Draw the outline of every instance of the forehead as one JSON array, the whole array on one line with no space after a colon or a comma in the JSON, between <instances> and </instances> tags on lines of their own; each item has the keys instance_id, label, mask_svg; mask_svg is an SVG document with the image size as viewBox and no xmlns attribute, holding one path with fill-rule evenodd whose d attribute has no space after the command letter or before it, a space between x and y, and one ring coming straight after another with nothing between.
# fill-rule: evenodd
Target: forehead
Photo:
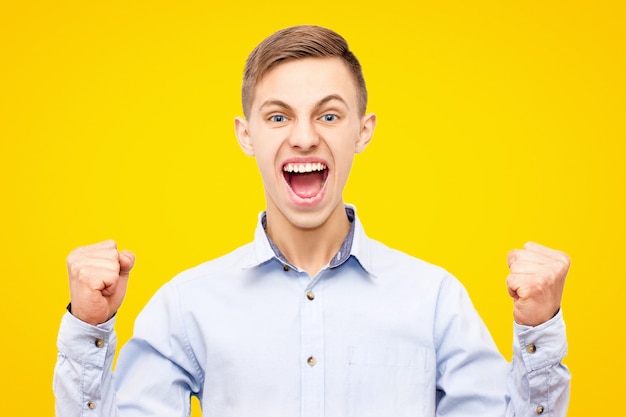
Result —
<instances>
[{"instance_id":1,"label":"forehead","mask_svg":"<svg viewBox=\"0 0 626 417\"><path fill-rule=\"evenodd\" d=\"M333 57L331 58L307 58L289 61L278 65L266 73L259 81L255 87L252 105L252 113L256 112L268 100L280 100L294 107L307 106L323 98L333 94L341 97L351 109L357 110L357 88L353 78L345 63L339 58Z\"/></svg>"}]
</instances>

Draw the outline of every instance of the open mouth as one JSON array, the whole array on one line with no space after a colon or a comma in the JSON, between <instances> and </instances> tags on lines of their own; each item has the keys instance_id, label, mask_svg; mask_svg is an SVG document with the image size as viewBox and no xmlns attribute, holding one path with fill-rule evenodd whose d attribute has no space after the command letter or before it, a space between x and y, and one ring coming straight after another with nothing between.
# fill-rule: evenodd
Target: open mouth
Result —
<instances>
[{"instance_id":1,"label":"open mouth","mask_svg":"<svg viewBox=\"0 0 626 417\"><path fill-rule=\"evenodd\" d=\"M288 163L283 166L283 175L287 183L295 195L303 199L311 199L319 195L323 188L328 175L328 168L324 163L316 162L311 163Z\"/></svg>"}]
</instances>

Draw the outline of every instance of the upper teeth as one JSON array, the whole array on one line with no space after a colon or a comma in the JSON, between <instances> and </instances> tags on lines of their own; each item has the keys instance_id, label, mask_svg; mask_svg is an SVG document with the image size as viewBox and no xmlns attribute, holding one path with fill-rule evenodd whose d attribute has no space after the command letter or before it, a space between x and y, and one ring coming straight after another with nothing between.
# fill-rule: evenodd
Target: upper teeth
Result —
<instances>
[{"instance_id":1,"label":"upper teeth","mask_svg":"<svg viewBox=\"0 0 626 417\"><path fill-rule=\"evenodd\" d=\"M299 173L318 171L321 171L327 168L324 163L312 163L294 164L290 163L283 166L283 170L290 173L292 172Z\"/></svg>"}]
</instances>

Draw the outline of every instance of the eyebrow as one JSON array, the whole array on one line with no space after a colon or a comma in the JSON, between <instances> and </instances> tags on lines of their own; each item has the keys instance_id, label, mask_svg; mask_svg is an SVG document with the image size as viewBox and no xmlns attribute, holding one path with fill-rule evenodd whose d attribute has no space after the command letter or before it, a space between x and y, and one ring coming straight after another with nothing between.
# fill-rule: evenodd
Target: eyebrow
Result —
<instances>
[{"instance_id":1,"label":"eyebrow","mask_svg":"<svg viewBox=\"0 0 626 417\"><path fill-rule=\"evenodd\" d=\"M275 106L280 107L286 109L291 109L291 106L290 106L286 103L280 100L276 99L269 99L264 102L263 102L259 108L259 111L263 109L265 107L271 106Z\"/></svg>"},{"instance_id":2,"label":"eyebrow","mask_svg":"<svg viewBox=\"0 0 626 417\"><path fill-rule=\"evenodd\" d=\"M334 101L338 101L342 103L348 108L350 108L348 104L340 95L336 94L331 94L321 99L316 103L315 102L314 108L318 108L329 102ZM286 110L291 110L292 108L290 105L281 100L275 99L269 99L263 102L259 108L259 111L263 110L263 108L270 106L276 106L282 108Z\"/></svg>"},{"instance_id":3,"label":"eyebrow","mask_svg":"<svg viewBox=\"0 0 626 417\"><path fill-rule=\"evenodd\" d=\"M315 108L317 108L321 107L325 104L332 101L338 101L342 103L349 109L349 106L347 102L339 95L335 94L331 94L323 98L316 103Z\"/></svg>"}]
</instances>

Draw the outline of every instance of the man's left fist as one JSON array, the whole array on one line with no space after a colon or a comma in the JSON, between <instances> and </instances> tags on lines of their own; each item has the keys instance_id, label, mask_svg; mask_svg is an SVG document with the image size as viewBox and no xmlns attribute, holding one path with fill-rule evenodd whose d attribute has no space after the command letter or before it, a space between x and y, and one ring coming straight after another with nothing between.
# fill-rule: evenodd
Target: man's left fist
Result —
<instances>
[{"instance_id":1,"label":"man's left fist","mask_svg":"<svg viewBox=\"0 0 626 417\"><path fill-rule=\"evenodd\" d=\"M563 252L545 247L536 243L527 242L522 249L516 249L509 252L508 257L508 264L510 271L507 281L508 292L514 300L514 319L518 324L530 326L537 326L553 318L559 311L566 277L570 264L570 258Z\"/></svg>"}]
</instances>

